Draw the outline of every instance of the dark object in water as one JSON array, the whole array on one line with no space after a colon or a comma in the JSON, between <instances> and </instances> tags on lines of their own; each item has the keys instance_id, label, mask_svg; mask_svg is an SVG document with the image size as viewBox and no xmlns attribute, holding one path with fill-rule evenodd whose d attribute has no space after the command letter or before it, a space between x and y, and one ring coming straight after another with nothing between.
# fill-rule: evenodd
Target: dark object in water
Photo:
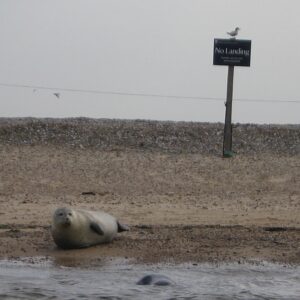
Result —
<instances>
[{"instance_id":1,"label":"dark object in water","mask_svg":"<svg viewBox=\"0 0 300 300\"><path fill-rule=\"evenodd\" d=\"M140 279L137 283L137 285L150 285L165 286L173 284L173 281L166 276L157 274L150 274L152 275L147 275Z\"/></svg>"}]
</instances>

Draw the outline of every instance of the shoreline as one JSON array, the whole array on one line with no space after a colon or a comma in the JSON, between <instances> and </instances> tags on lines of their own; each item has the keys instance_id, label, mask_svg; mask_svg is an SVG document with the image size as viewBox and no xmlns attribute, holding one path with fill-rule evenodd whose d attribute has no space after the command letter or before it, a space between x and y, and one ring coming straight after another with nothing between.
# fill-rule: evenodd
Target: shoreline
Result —
<instances>
[{"instance_id":1,"label":"shoreline","mask_svg":"<svg viewBox=\"0 0 300 300\"><path fill-rule=\"evenodd\" d=\"M56 247L49 233L49 228L29 228L10 229L5 232L1 230L1 239L7 242L6 251L1 246L0 258L9 260L20 261L28 259L33 262L41 260L52 260L55 265L70 266L95 266L101 264L105 261L120 259L127 263L136 264L175 264L190 263L194 264L209 263L215 264L240 263L258 264L262 262L278 263L285 265L300 265L299 252L299 242L300 228L270 227L220 226L190 226L186 225L176 226L162 226L140 225L131 227L131 232L124 234L119 234L113 242L83 249L63 250ZM19 249L11 249L15 242L19 245Z\"/></svg>"}]
</instances>

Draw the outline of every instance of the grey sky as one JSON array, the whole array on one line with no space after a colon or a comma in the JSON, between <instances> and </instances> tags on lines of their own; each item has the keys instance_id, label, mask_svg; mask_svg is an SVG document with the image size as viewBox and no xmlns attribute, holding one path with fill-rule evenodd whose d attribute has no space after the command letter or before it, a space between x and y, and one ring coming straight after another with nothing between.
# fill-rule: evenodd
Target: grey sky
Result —
<instances>
[{"instance_id":1,"label":"grey sky","mask_svg":"<svg viewBox=\"0 0 300 300\"><path fill-rule=\"evenodd\" d=\"M235 101L233 107L233 122L280 123L300 123L300 83L299 79L300 61L300 0L295 0L93 0L0 0L0 83L73 89L184 96L225 98L226 92L227 66L212 66L213 38L226 38L226 31L241 27L239 38L252 40L251 68L235 67L234 99L273 100L282 100L287 102L251 102ZM225 108L223 101L192 99L177 99L113 95L28 88L16 88L0 86L0 117L34 116L39 117L72 117L81 116L101 118L121 118L199 121L224 121ZM59 92L59 97L52 95Z\"/></svg>"}]
</instances>

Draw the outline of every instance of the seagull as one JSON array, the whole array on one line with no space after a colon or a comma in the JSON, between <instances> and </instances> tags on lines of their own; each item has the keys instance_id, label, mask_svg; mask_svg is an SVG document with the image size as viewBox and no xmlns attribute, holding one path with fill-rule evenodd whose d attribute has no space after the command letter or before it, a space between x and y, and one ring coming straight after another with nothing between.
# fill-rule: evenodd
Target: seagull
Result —
<instances>
[{"instance_id":1,"label":"seagull","mask_svg":"<svg viewBox=\"0 0 300 300\"><path fill-rule=\"evenodd\" d=\"M60 96L60 93L53 93L53 95L57 97L59 100Z\"/></svg>"},{"instance_id":2,"label":"seagull","mask_svg":"<svg viewBox=\"0 0 300 300\"><path fill-rule=\"evenodd\" d=\"M235 30L228 32L226 33L229 35L233 38L234 38L238 35L238 31L241 29L238 27L236 27Z\"/></svg>"}]
</instances>

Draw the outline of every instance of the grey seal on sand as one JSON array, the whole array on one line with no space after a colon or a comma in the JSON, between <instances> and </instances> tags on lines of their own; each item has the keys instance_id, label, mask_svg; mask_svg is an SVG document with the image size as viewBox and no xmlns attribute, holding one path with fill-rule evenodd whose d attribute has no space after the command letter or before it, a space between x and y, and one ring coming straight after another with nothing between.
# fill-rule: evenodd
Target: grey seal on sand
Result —
<instances>
[{"instance_id":1,"label":"grey seal on sand","mask_svg":"<svg viewBox=\"0 0 300 300\"><path fill-rule=\"evenodd\" d=\"M117 233L118 232L127 231L130 229L125 225L121 224L116 218L107 213L100 211L77 210L64 207L56 209L53 216L53 220L51 228L51 234L57 246L64 249L81 248L87 247L98 244L111 242Z\"/></svg>"}]
</instances>

